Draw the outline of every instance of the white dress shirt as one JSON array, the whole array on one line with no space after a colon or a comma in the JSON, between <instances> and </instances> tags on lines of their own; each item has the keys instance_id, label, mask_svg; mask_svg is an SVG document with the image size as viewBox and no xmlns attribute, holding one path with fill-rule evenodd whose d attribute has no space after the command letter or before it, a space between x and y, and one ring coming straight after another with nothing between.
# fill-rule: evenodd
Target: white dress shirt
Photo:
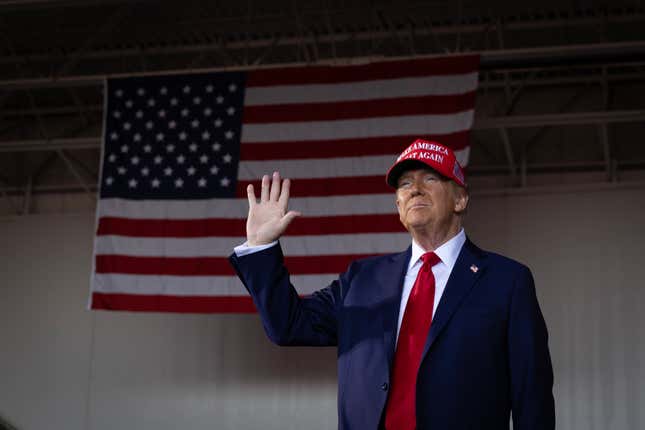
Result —
<instances>
[{"instance_id":1,"label":"white dress shirt","mask_svg":"<svg viewBox=\"0 0 645 430\"><path fill-rule=\"evenodd\" d=\"M435 290L433 310L433 316L434 316L450 275L455 264L462 247L466 240L464 229L462 228L459 233L436 249L434 251L441 261L432 267L432 272L435 279ZM397 341L408 299L422 264L420 257L427 252L413 240L412 243L412 253L404 281L399 313L397 329Z\"/></svg>"},{"instance_id":2,"label":"white dress shirt","mask_svg":"<svg viewBox=\"0 0 645 430\"><path fill-rule=\"evenodd\" d=\"M441 262L437 263L432 269L435 280L435 295L434 299L433 316L436 310L458 256L466 239L465 233L462 227L459 233L435 250L435 254L440 258ZM397 340L407 302L422 263L420 258L426 251L421 248L413 239L412 244L412 253L405 277L404 281L397 328ZM256 246L248 246L246 242L234 248L235 254L239 257L261 251L276 245L279 241L275 241L268 244Z\"/></svg>"}]
</instances>

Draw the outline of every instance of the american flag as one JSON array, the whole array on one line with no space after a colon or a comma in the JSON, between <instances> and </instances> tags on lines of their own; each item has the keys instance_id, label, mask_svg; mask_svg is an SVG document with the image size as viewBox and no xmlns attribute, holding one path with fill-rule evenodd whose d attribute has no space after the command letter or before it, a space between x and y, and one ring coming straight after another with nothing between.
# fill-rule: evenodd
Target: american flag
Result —
<instances>
[{"instance_id":1,"label":"american flag","mask_svg":"<svg viewBox=\"0 0 645 430\"><path fill-rule=\"evenodd\" d=\"M276 170L292 180L290 208L303 212L303 217L296 219L281 239L292 281L302 295L328 285L352 260L364 256L402 251L411 241L399 223L392 190L385 185L384 175L398 153L416 138L435 140L452 147L463 166L468 165L469 135L473 120L479 56L455 56L447 57L353 65L278 68L253 71L138 77L107 80L105 120L90 303L91 309L202 313L255 311L252 302L226 259L235 246L245 242L245 220L248 209L245 187L252 182L258 187L260 177Z\"/></svg>"}]
</instances>

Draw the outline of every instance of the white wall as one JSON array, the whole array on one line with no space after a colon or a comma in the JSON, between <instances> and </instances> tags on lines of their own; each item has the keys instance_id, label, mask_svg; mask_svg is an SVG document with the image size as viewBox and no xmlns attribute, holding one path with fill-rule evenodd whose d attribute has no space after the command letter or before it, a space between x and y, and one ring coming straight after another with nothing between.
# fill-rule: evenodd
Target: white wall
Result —
<instances>
[{"instance_id":1,"label":"white wall","mask_svg":"<svg viewBox=\"0 0 645 430\"><path fill-rule=\"evenodd\" d=\"M191 315L90 312L85 310L92 248L93 213L78 215L39 215L0 219L0 415L22 430L51 429L71 430L82 429L330 429L336 426L335 350L331 349L279 348L266 341L257 315ZM645 187L627 189L570 191L553 194L474 196L467 222L469 235L482 247L504 253L524 262L534 270L540 301L550 330L550 345L555 370L558 429L628 429L645 428L645 283L642 279L645 260L641 247L645 239Z\"/></svg>"}]
</instances>

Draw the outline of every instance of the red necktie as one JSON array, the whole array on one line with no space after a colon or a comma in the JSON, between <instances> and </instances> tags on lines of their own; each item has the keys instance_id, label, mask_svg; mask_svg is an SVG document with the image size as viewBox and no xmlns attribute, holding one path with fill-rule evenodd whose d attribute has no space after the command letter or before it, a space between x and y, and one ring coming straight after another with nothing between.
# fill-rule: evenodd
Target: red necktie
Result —
<instances>
[{"instance_id":1,"label":"red necktie","mask_svg":"<svg viewBox=\"0 0 645 430\"><path fill-rule=\"evenodd\" d=\"M416 426L416 381L421 357L431 324L435 291L435 280L431 268L442 260L433 252L429 252L420 256L423 262L407 302L399 334L391 381L391 388L386 409L385 424L386 430L414 430Z\"/></svg>"}]
</instances>

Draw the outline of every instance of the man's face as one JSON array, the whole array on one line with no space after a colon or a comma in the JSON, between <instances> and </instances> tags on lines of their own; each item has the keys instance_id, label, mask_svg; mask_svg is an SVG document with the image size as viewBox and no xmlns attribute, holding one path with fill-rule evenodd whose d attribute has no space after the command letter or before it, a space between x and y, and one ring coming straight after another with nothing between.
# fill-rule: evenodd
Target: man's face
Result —
<instances>
[{"instance_id":1,"label":"man's face","mask_svg":"<svg viewBox=\"0 0 645 430\"><path fill-rule=\"evenodd\" d=\"M426 227L435 228L452 225L457 222L460 215L466 208L468 198L466 192L457 185L430 169L422 169L407 170L397 179L396 204L402 224L409 230Z\"/></svg>"}]
</instances>

